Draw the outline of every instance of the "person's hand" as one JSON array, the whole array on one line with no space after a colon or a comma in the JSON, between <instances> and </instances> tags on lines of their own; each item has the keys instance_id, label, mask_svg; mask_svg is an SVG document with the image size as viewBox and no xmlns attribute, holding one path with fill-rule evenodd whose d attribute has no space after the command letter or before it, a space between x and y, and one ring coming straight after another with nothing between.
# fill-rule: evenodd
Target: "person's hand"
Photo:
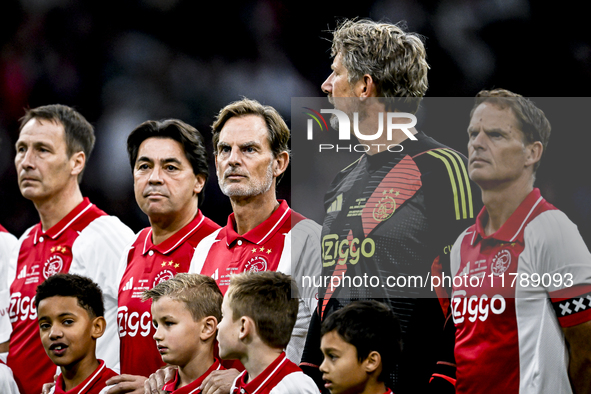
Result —
<instances>
[{"instance_id":1,"label":"person's hand","mask_svg":"<svg viewBox=\"0 0 591 394\"><path fill-rule=\"evenodd\" d=\"M229 394L232 387L232 383L240 373L237 369L230 369L228 370L224 370L212 371L204 380L201 385L202 394Z\"/></svg>"},{"instance_id":2,"label":"person's hand","mask_svg":"<svg viewBox=\"0 0 591 394\"><path fill-rule=\"evenodd\" d=\"M147 379L146 377L142 376L124 374L122 375L114 376L106 381L106 385L109 386L114 385L107 390L107 394L124 394L128 393L135 394L144 394L144 383Z\"/></svg>"},{"instance_id":3,"label":"person's hand","mask_svg":"<svg viewBox=\"0 0 591 394\"><path fill-rule=\"evenodd\" d=\"M167 366L158 370L152 374L150 376L144 383L144 394L161 394L165 392L162 389L165 383L171 380L175 377L176 371L176 367L171 366Z\"/></svg>"},{"instance_id":4,"label":"person's hand","mask_svg":"<svg viewBox=\"0 0 591 394\"><path fill-rule=\"evenodd\" d=\"M42 394L49 394L51 388L55 386L55 382L57 381L58 375L56 375L58 374L54 375L54 382L48 383L43 384L42 389Z\"/></svg>"}]
</instances>

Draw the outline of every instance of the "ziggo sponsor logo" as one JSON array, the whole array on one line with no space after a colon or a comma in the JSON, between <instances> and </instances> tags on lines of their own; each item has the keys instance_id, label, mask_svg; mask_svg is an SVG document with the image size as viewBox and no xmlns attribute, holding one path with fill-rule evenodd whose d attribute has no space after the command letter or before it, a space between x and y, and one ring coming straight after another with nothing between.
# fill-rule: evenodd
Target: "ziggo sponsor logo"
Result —
<instances>
[{"instance_id":1,"label":"ziggo sponsor logo","mask_svg":"<svg viewBox=\"0 0 591 394\"><path fill-rule=\"evenodd\" d=\"M14 323L20 319L24 321L28 318L31 320L36 320L37 316L37 313L35 305L35 295L31 298L27 296L23 297L20 292L16 292L11 295L9 310L9 315L11 323Z\"/></svg>"},{"instance_id":2,"label":"ziggo sponsor logo","mask_svg":"<svg viewBox=\"0 0 591 394\"><path fill-rule=\"evenodd\" d=\"M361 255L367 258L372 257L375 252L375 242L369 237L360 242L359 238L345 239L339 241L338 235L334 234L328 234L322 238L322 258L324 267L328 267L336 264L343 265L348 263L355 264L358 262Z\"/></svg>"},{"instance_id":3,"label":"ziggo sponsor logo","mask_svg":"<svg viewBox=\"0 0 591 394\"><path fill-rule=\"evenodd\" d=\"M145 312L141 315L137 312L128 313L128 309L126 306L118 307L118 314L117 312L119 331L119 337L123 337L127 335L131 337L135 337L141 329L140 335L147 337L150 333L152 325L152 320L150 312Z\"/></svg>"},{"instance_id":4,"label":"ziggo sponsor logo","mask_svg":"<svg viewBox=\"0 0 591 394\"><path fill-rule=\"evenodd\" d=\"M473 295L467 299L465 290L454 291L452 298L452 315L454 323L456 324L464 322L466 314L470 315L467 319L471 322L475 322L477 318L484 322L489 317L489 311L494 314L498 315L504 312L506 308L506 302L503 296L498 294L489 299L486 294L481 295L480 297Z\"/></svg>"}]
</instances>

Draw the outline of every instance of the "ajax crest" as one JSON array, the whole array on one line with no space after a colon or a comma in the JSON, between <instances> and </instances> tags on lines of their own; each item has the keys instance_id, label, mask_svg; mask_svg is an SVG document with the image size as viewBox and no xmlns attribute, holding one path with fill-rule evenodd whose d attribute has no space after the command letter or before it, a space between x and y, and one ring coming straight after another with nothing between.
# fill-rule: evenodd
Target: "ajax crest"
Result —
<instances>
[{"instance_id":1,"label":"ajax crest","mask_svg":"<svg viewBox=\"0 0 591 394\"><path fill-rule=\"evenodd\" d=\"M160 283L170 279L174 277L174 273L168 269L164 269L166 270L163 270L156 276L154 281L153 286L154 287Z\"/></svg>"},{"instance_id":2,"label":"ajax crest","mask_svg":"<svg viewBox=\"0 0 591 394\"><path fill-rule=\"evenodd\" d=\"M498 276L506 272L509 267L511 263L511 256L510 252L506 249L504 249L497 253L492 260L491 271L494 275Z\"/></svg>"},{"instance_id":3,"label":"ajax crest","mask_svg":"<svg viewBox=\"0 0 591 394\"><path fill-rule=\"evenodd\" d=\"M245 267L245 272L259 272L266 271L267 269L267 261L261 256L256 256L251 259L248 262Z\"/></svg>"},{"instance_id":4,"label":"ajax crest","mask_svg":"<svg viewBox=\"0 0 591 394\"><path fill-rule=\"evenodd\" d=\"M62 271L63 265L63 260L60 256L56 255L52 255L47 261L44 265L43 272L45 279L49 278L49 277L58 273Z\"/></svg>"},{"instance_id":5,"label":"ajax crest","mask_svg":"<svg viewBox=\"0 0 591 394\"><path fill-rule=\"evenodd\" d=\"M373 218L377 221L384 221L388 219L392 216L396 209L396 203L394 199L391 195L387 194L382 197L375 206L373 210Z\"/></svg>"}]
</instances>

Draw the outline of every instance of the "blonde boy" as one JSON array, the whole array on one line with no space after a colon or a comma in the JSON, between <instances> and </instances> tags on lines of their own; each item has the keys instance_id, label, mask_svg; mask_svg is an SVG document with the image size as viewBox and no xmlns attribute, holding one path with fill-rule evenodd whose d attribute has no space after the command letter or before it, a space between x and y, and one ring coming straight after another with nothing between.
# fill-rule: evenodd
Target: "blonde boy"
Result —
<instances>
[{"instance_id":1,"label":"blonde boy","mask_svg":"<svg viewBox=\"0 0 591 394\"><path fill-rule=\"evenodd\" d=\"M239 359L246 369L234 381L231 394L318 394L318 390L311 378L303 374L300 368L287 359L284 351L289 341L298 314L298 304L297 293L297 288L290 276L277 272L266 271L258 273L247 273L232 275L229 287L222 304L223 319L219 326L218 335L220 357L224 359Z\"/></svg>"},{"instance_id":2,"label":"blonde boy","mask_svg":"<svg viewBox=\"0 0 591 394\"><path fill-rule=\"evenodd\" d=\"M178 366L174 378L165 384L162 390L176 394L197 394L201 392L201 382L213 371L223 369L219 361L214 356L214 346L218 323L221 319L222 295L215 281L210 277L193 274L180 273L171 279L160 283L152 289L144 292L142 299L153 299L151 308L153 320L156 330L154 337L159 352L163 361L169 364Z\"/></svg>"}]
</instances>

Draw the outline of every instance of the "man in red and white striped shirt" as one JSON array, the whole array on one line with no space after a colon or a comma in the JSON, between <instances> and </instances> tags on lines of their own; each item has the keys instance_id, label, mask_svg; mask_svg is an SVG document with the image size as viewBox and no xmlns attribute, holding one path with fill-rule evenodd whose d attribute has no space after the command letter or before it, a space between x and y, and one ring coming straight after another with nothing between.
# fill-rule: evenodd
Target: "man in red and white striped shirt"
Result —
<instances>
[{"instance_id":1,"label":"man in red and white striped shirt","mask_svg":"<svg viewBox=\"0 0 591 394\"><path fill-rule=\"evenodd\" d=\"M116 384L108 393L143 392L144 382L149 375L164 365L153 338L156 331L152 323L151 301L142 302L142 293L182 272L187 272L196 247L203 238L220 227L202 214L198 207L203 200L204 188L209 175L206 150L201 134L193 127L179 120L169 119L162 121L146 121L134 129L128 137L128 152L134 178L135 197L139 206L150 220L150 226L139 232L135 240L123 257L122 272L120 271L118 320L120 341L121 375L110 380L108 384Z\"/></svg>"},{"instance_id":2,"label":"man in red and white striped shirt","mask_svg":"<svg viewBox=\"0 0 591 394\"><path fill-rule=\"evenodd\" d=\"M277 271L297 277L301 275L319 275L321 270L320 253L320 225L291 210L286 201L278 201L276 195L276 185L287 169L289 162L288 142L290 137L290 130L274 108L246 98L228 105L221 110L212 126L216 171L221 191L230 198L233 210L226 226L213 233L199 244L193 258L189 272L213 276L224 295L228 288L231 275L244 272ZM316 306L316 288L300 288L298 317L286 353L288 358L297 364L300 360L311 316ZM227 375L223 392L229 392L230 385L237 372L233 369L218 373Z\"/></svg>"},{"instance_id":3,"label":"man in red and white striped shirt","mask_svg":"<svg viewBox=\"0 0 591 394\"><path fill-rule=\"evenodd\" d=\"M456 329L455 357L457 364L456 393L492 392L515 393L591 393L591 351L589 345L591 334L591 256L576 227L564 214L545 200L534 186L535 173L550 136L550 125L543 112L530 101L509 91L499 89L492 91L483 91L478 94L468 129L469 177L481 187L484 206L475 224L462 233L452 249L451 264L453 279L452 314Z\"/></svg>"},{"instance_id":4,"label":"man in red and white striped shirt","mask_svg":"<svg viewBox=\"0 0 591 394\"><path fill-rule=\"evenodd\" d=\"M90 278L99 285L104 294L106 327L105 334L97 341L97 356L105 361L107 367L119 370L119 355L116 348L118 342L116 318L117 296L116 274L121 255L133 237L133 232L117 218L108 215L82 196L79 182L95 141L94 129L83 116L69 107L61 105L48 105L29 110L21 120L20 134L17 142L15 162L20 190L23 196L33 202L40 216L40 223L30 228L21 236L12 256L7 277L11 284L9 314L12 326L7 364L11 367L21 392L25 394L39 394L44 383L52 382L56 368L44 351L40 338L34 299L37 286L56 273L76 273Z\"/></svg>"}]
</instances>

